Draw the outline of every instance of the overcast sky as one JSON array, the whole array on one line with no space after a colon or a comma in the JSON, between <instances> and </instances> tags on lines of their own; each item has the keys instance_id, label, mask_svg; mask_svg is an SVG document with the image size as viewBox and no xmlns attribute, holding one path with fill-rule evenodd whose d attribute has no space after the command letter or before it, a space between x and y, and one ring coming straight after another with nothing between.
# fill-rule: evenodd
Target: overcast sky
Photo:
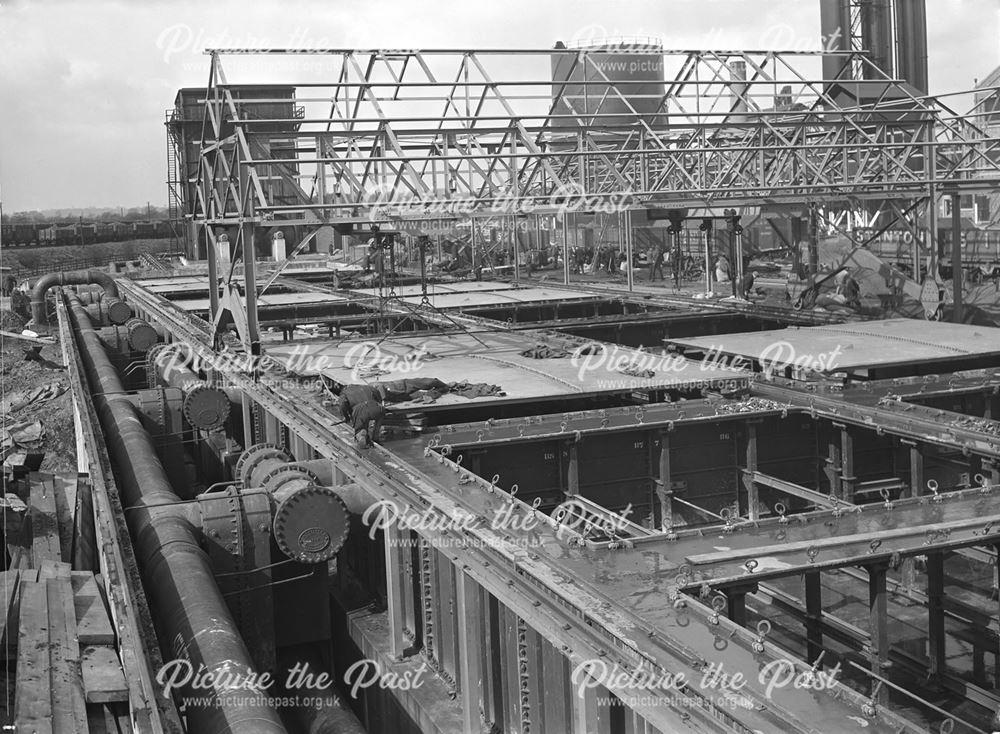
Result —
<instances>
[{"instance_id":1,"label":"overcast sky","mask_svg":"<svg viewBox=\"0 0 1000 734\"><path fill-rule=\"evenodd\" d=\"M164 112L180 86L204 86L209 66L204 47L477 48L548 48L557 40L625 35L658 37L669 48L761 48L816 49L820 44L819 0L430 0L347 0L263 2L109 2L0 0L0 178L4 212L61 207L162 205L166 204ZM928 0L930 86L932 94L965 90L1000 64L1000 0ZM259 81L287 81L268 77L263 71Z\"/></svg>"}]
</instances>

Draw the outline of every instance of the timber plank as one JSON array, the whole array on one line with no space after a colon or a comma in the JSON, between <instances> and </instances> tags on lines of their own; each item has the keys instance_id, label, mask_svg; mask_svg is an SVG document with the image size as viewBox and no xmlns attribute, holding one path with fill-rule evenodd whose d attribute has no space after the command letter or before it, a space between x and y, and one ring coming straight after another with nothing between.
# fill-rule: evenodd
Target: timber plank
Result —
<instances>
[{"instance_id":1,"label":"timber plank","mask_svg":"<svg viewBox=\"0 0 1000 734\"><path fill-rule=\"evenodd\" d=\"M49 670L49 625L48 602L45 583L23 581L21 585L20 618L17 671L15 690L15 723L19 731L30 731L39 734L52 734L52 694Z\"/></svg>"},{"instance_id":2,"label":"timber plank","mask_svg":"<svg viewBox=\"0 0 1000 734\"><path fill-rule=\"evenodd\" d=\"M100 645L83 647L81 659L84 689L87 703L105 703L128 700L128 687L123 674L121 663L116 651L110 646Z\"/></svg>"},{"instance_id":3,"label":"timber plank","mask_svg":"<svg viewBox=\"0 0 1000 734\"><path fill-rule=\"evenodd\" d=\"M0 644L5 653L16 648L17 640L17 617L15 601L19 578L19 571L13 570L0 573L0 618Z\"/></svg>"},{"instance_id":4,"label":"timber plank","mask_svg":"<svg viewBox=\"0 0 1000 734\"><path fill-rule=\"evenodd\" d=\"M59 577L45 580L48 599L48 609L50 620L50 666L53 724L54 734L87 732L87 713L81 666L80 648L77 636L71 579Z\"/></svg>"},{"instance_id":5,"label":"timber plank","mask_svg":"<svg viewBox=\"0 0 1000 734\"><path fill-rule=\"evenodd\" d=\"M59 561L55 562L48 560L43 561L38 570L38 579L40 580L60 578L69 579L71 572L70 564Z\"/></svg>"},{"instance_id":6,"label":"timber plank","mask_svg":"<svg viewBox=\"0 0 1000 734\"><path fill-rule=\"evenodd\" d=\"M89 572L73 571L71 576L79 639L81 645L111 645L115 643L116 635L94 574Z\"/></svg>"}]
</instances>

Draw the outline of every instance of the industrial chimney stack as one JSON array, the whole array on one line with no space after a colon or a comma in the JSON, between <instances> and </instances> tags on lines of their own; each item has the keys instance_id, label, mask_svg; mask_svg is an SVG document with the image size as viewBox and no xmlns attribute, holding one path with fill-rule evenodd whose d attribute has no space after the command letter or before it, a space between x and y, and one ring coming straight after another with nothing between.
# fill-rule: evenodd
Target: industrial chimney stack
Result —
<instances>
[{"instance_id":1,"label":"industrial chimney stack","mask_svg":"<svg viewBox=\"0 0 1000 734\"><path fill-rule=\"evenodd\" d=\"M866 50L872 62L888 76L905 81L921 94L926 94L928 89L926 9L924 0L821 0L821 25L824 47L832 51ZM853 79L853 72L844 57L828 55L824 58L823 71L825 79ZM878 78L877 71L868 68L863 76L868 79Z\"/></svg>"}]
</instances>

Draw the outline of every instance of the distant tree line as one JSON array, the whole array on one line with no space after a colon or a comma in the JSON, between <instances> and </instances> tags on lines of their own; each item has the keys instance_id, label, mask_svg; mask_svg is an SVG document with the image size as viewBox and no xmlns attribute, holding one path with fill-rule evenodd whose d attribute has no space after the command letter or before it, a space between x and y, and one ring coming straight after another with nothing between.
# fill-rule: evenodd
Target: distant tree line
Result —
<instances>
[{"instance_id":1,"label":"distant tree line","mask_svg":"<svg viewBox=\"0 0 1000 734\"><path fill-rule=\"evenodd\" d=\"M2 221L5 224L42 223L51 224L66 224L84 222L130 222L168 219L169 213L167 207L143 206L128 208L99 208L55 209L23 211L3 214Z\"/></svg>"}]
</instances>

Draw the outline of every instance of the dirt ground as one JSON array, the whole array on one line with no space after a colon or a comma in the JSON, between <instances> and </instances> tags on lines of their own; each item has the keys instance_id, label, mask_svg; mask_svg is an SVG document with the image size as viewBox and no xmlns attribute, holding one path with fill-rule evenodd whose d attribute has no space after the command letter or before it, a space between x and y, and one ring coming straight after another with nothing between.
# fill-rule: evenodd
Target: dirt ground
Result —
<instances>
[{"instance_id":1,"label":"dirt ground","mask_svg":"<svg viewBox=\"0 0 1000 734\"><path fill-rule=\"evenodd\" d=\"M38 450L46 452L41 467L42 472L76 472L75 441L71 395L68 390L54 399L29 405L7 416L2 416L4 425L38 419L44 428L44 437ZM25 352L31 343L0 336L0 401L17 392L27 391L56 380L68 389L66 372L62 365L62 354L59 344L43 346L38 356L44 361L30 361L25 359ZM19 333L23 327L20 318L8 311L0 311L0 329Z\"/></svg>"}]
</instances>

